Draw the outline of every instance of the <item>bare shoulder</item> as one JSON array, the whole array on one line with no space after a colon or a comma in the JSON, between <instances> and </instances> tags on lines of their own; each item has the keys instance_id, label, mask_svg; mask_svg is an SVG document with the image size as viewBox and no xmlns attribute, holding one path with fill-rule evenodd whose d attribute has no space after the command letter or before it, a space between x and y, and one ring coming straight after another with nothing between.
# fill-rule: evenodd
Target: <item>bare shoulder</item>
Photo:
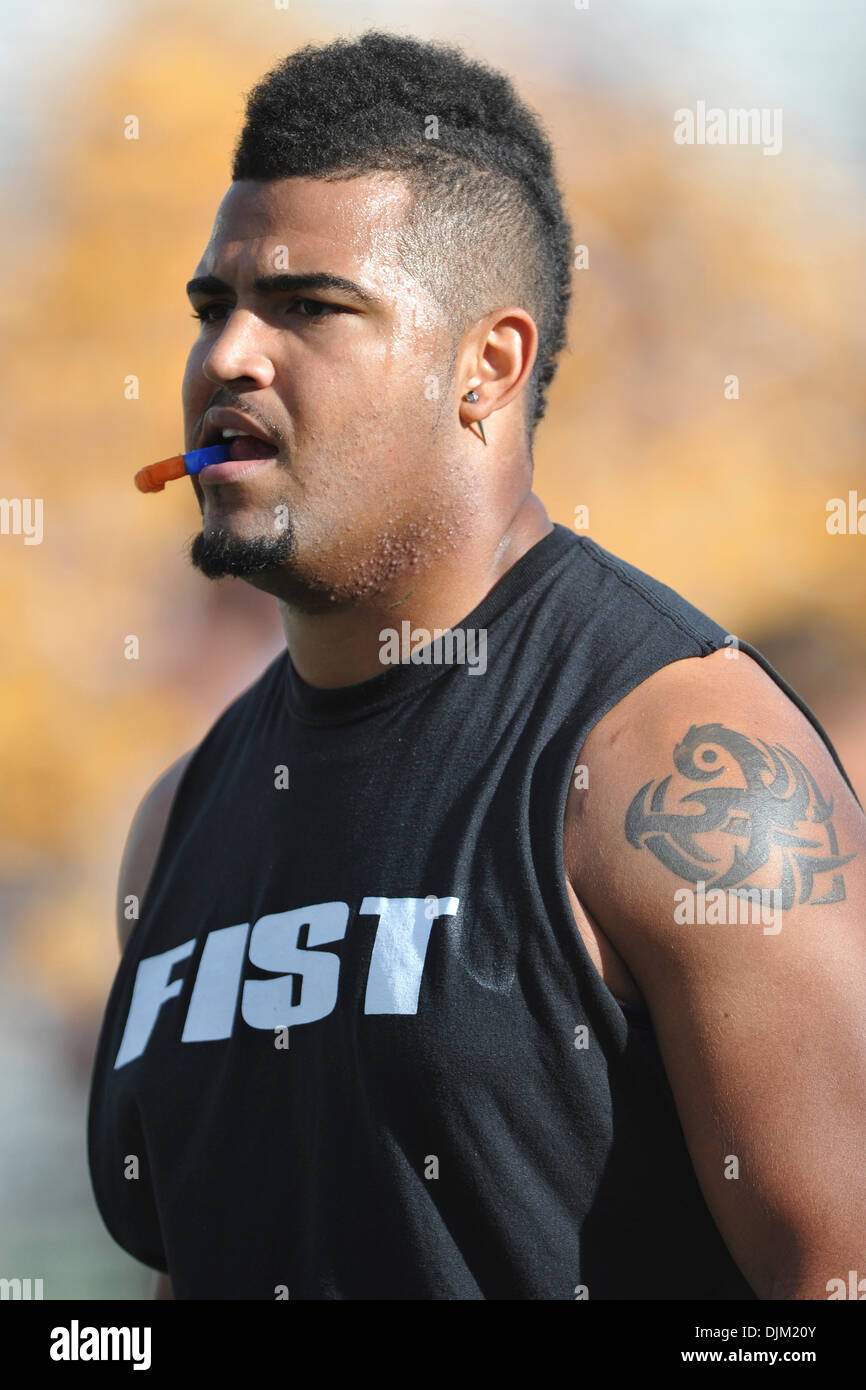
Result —
<instances>
[{"instance_id":1,"label":"bare shoulder","mask_svg":"<svg viewBox=\"0 0 866 1390\"><path fill-rule=\"evenodd\" d=\"M117 902L117 928L121 953L125 948L138 917L128 918L126 914L128 900L132 897L136 898L139 909L147 890L179 783L195 749L191 749L180 757L161 775L144 796L133 819L124 849L118 883Z\"/></svg>"},{"instance_id":2,"label":"bare shoulder","mask_svg":"<svg viewBox=\"0 0 866 1390\"><path fill-rule=\"evenodd\" d=\"M564 828L574 888L603 902L610 916L618 915L610 894L616 884L620 907L645 896L648 863L654 859L682 882L716 882L725 889L761 879L811 901L844 891L840 844L854 840L862 850L866 818L818 731L771 677L746 653L725 650L668 664L635 688L593 727L577 759L586 769L586 787L569 792ZM601 922L607 930L616 930L615 921Z\"/></svg>"},{"instance_id":3,"label":"bare shoulder","mask_svg":"<svg viewBox=\"0 0 866 1390\"><path fill-rule=\"evenodd\" d=\"M597 723L586 740L585 750L599 756L625 735L639 735L641 730L651 730L666 722L666 716L687 716L700 708L723 712L733 721L742 713L755 709L763 717L770 717L778 728L784 727L810 740L818 753L829 757L826 745L809 721L766 671L744 651L725 648L704 657L688 658L664 666L635 688Z\"/></svg>"},{"instance_id":4,"label":"bare shoulder","mask_svg":"<svg viewBox=\"0 0 866 1390\"><path fill-rule=\"evenodd\" d=\"M732 658L720 652L667 665L630 693L593 728L579 755L587 784L570 799L570 865L575 891L627 966L649 1010L695 1171L714 1219L735 1260L760 1298L824 1298L837 1271L853 1267L866 1222L866 1179L852 1177L866 1138L866 1004L858 984L866 970L866 818L824 740L807 717L763 668L742 651Z\"/></svg>"}]
</instances>

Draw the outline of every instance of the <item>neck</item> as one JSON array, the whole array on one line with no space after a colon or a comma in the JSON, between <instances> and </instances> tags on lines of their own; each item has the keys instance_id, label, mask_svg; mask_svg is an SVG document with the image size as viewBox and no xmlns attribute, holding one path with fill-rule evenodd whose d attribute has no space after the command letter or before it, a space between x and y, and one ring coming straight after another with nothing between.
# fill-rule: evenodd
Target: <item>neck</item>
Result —
<instances>
[{"instance_id":1,"label":"neck","mask_svg":"<svg viewBox=\"0 0 866 1390\"><path fill-rule=\"evenodd\" d=\"M478 605L520 557L554 528L543 504L532 492L528 494L511 520L474 531L470 543L460 546L421 572L399 575L387 590L333 611L307 613L281 599L279 604L287 645L294 667L303 680L317 688L336 688L361 682L382 673L380 632L386 628L401 630L403 621L431 633L436 629L447 630L463 620Z\"/></svg>"}]
</instances>

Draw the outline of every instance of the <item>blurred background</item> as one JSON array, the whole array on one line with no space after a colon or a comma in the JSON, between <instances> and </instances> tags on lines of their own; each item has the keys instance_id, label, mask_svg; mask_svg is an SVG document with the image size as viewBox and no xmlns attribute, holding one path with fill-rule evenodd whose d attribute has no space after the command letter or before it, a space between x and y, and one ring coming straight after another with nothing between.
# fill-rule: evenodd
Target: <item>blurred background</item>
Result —
<instances>
[{"instance_id":1,"label":"blurred background","mask_svg":"<svg viewBox=\"0 0 866 1390\"><path fill-rule=\"evenodd\" d=\"M151 500L133 490L132 472L183 447L179 383L195 332L183 290L207 240L251 84L292 48L373 27L454 42L508 72L554 136L569 215L588 264L576 271L570 338L537 440L535 486L553 519L573 526L576 507L588 506L591 537L671 586L768 657L823 721L863 801L866 793L866 536L827 534L827 502L866 492L864 456L864 207L866 14L860 0L799 3L776 0L588 0L477 0L472 5L401 0L171 0L34 1L6 14L7 45L0 61L3 217L3 496L45 499L42 544L0 534L3 630L0 984L0 1275L43 1278L45 1298L149 1297L156 1277L113 1245L94 1207L86 1165L85 1120L93 1048L118 957L114 920L115 879L129 821L145 789L266 666L282 644L275 603L239 582L207 583L184 558L199 515L191 488L177 485ZM698 104L783 110L783 149L675 144L673 112ZM138 116L140 139L123 138L127 116ZM139 638L139 659L124 658L127 636Z\"/></svg>"}]
</instances>

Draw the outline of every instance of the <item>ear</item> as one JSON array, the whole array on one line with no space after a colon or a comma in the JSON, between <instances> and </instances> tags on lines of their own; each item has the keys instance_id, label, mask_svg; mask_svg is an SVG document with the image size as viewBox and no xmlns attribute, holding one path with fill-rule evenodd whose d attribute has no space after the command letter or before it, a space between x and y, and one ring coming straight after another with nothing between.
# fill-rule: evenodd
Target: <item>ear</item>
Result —
<instances>
[{"instance_id":1,"label":"ear","mask_svg":"<svg viewBox=\"0 0 866 1390\"><path fill-rule=\"evenodd\" d=\"M469 427L514 402L527 384L536 359L538 344L538 331L532 316L523 309L511 306L494 312L475 323L466 333L459 349L455 375L459 397L460 420ZM476 392L478 399L468 403L464 398L469 391Z\"/></svg>"}]
</instances>

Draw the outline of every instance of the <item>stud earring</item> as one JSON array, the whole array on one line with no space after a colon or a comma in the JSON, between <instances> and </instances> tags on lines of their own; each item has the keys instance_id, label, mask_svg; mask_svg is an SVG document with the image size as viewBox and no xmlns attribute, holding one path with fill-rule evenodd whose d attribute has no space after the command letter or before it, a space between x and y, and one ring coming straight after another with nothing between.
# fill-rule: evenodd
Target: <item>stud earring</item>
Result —
<instances>
[{"instance_id":1,"label":"stud earring","mask_svg":"<svg viewBox=\"0 0 866 1390\"><path fill-rule=\"evenodd\" d=\"M474 403L478 401L479 397L477 391L473 389L466 393L464 398L467 402ZM486 444L486 438L483 427L483 423L480 419L475 422L478 427L482 440Z\"/></svg>"}]
</instances>

